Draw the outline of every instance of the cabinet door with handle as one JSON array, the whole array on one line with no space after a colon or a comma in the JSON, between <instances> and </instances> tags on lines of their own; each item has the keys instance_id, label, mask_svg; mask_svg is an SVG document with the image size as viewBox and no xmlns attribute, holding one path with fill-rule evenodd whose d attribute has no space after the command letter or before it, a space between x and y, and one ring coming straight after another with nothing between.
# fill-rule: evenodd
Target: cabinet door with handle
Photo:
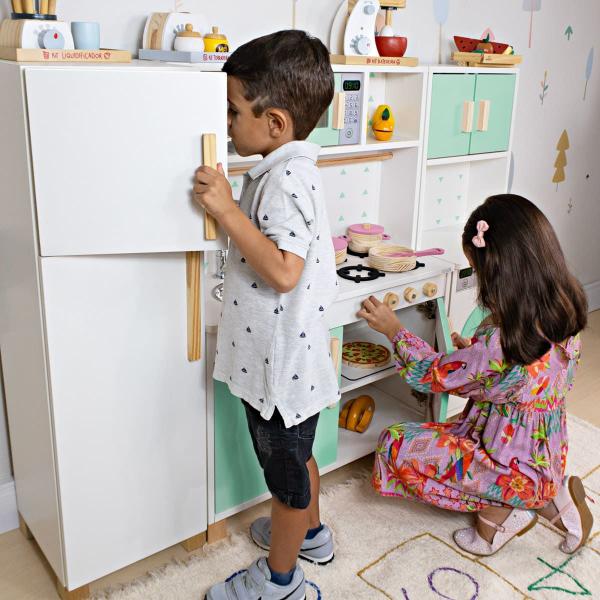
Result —
<instances>
[{"instance_id":1,"label":"cabinet door with handle","mask_svg":"<svg viewBox=\"0 0 600 600\"><path fill-rule=\"evenodd\" d=\"M186 261L184 253L155 255L57 257L40 259L45 309L48 361L65 554L69 586L75 588L207 530L206 413L205 360L190 363L187 358Z\"/></svg>"},{"instance_id":2,"label":"cabinet door with handle","mask_svg":"<svg viewBox=\"0 0 600 600\"><path fill-rule=\"evenodd\" d=\"M468 155L469 151L471 132L473 128L473 104L476 76L472 74L434 74L432 83L428 150L428 158L438 158L452 156Z\"/></svg>"},{"instance_id":3,"label":"cabinet door with handle","mask_svg":"<svg viewBox=\"0 0 600 600\"><path fill-rule=\"evenodd\" d=\"M205 241L203 211L193 204L192 193L194 172L202 163L202 134L216 133L218 160L226 164L226 79L223 73L203 73L195 70L148 67L70 67L64 68L36 67L25 70L30 137L41 254L47 256L189 251L224 247L224 239Z\"/></svg>"},{"instance_id":4,"label":"cabinet door with handle","mask_svg":"<svg viewBox=\"0 0 600 600\"><path fill-rule=\"evenodd\" d=\"M475 92L475 110L473 132L471 137L470 154L506 151L509 146L516 79L516 75L504 74L478 74Z\"/></svg>"}]
</instances>

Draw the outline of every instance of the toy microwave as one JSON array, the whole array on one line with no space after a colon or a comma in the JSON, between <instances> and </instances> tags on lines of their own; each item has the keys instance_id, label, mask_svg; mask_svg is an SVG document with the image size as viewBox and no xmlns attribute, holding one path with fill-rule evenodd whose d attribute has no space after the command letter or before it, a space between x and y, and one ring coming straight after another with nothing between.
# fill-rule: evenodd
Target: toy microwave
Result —
<instances>
[{"instance_id":1,"label":"toy microwave","mask_svg":"<svg viewBox=\"0 0 600 600\"><path fill-rule=\"evenodd\" d=\"M360 143L360 138L363 109L364 73L335 73L335 93L333 101L329 108L323 115L307 140L322 146L332 146L354 144Z\"/></svg>"}]
</instances>

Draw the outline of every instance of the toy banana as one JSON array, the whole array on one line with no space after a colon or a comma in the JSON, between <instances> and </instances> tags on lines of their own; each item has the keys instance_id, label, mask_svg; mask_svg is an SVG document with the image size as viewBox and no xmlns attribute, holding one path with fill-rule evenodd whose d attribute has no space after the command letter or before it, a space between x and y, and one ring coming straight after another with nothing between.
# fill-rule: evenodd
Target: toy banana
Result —
<instances>
[{"instance_id":1,"label":"toy banana","mask_svg":"<svg viewBox=\"0 0 600 600\"><path fill-rule=\"evenodd\" d=\"M372 420L375 408L375 404L373 398L367 395L362 395L345 403L339 417L339 427L362 433L367 430Z\"/></svg>"}]
</instances>

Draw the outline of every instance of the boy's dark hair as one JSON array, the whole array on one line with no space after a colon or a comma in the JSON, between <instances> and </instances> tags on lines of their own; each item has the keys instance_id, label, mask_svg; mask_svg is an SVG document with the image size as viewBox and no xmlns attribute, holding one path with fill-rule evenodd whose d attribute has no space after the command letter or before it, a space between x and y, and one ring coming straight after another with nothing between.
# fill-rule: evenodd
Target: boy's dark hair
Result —
<instances>
[{"instance_id":1,"label":"boy's dark hair","mask_svg":"<svg viewBox=\"0 0 600 600\"><path fill-rule=\"evenodd\" d=\"M480 303L491 311L492 320L500 329L502 350L507 361L527 365L542 357L550 348L550 343L560 343L582 330L587 325L587 300L582 285L569 271L559 242L552 226L546 217L532 202L518 195L504 194L490 197L472 213L464 229L462 240L464 252L471 261L478 278ZM481 220L486 221L490 229L484 232L485 247L477 248L472 241L477 232L477 223Z\"/></svg>"},{"instance_id":2,"label":"boy's dark hair","mask_svg":"<svg viewBox=\"0 0 600 600\"><path fill-rule=\"evenodd\" d=\"M334 79L328 51L322 42L303 31L295 30L284 30L255 39L241 46L233 53L223 67L224 72L239 79L245 88L245 98L250 101L254 101L253 112L258 117L268 108L286 109L290 114L293 120L295 140L304 140L314 128L318 121L333 99L334 89Z\"/></svg>"}]
</instances>

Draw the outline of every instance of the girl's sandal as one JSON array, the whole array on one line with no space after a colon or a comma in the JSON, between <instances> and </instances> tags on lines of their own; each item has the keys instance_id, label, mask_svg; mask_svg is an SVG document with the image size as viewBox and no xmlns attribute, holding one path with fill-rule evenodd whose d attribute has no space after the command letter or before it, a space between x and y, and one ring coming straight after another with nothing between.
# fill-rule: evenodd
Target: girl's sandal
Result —
<instances>
[{"instance_id":1,"label":"girl's sandal","mask_svg":"<svg viewBox=\"0 0 600 600\"><path fill-rule=\"evenodd\" d=\"M489 556L494 554L499 550L515 536L521 536L534 527L537 522L538 515L533 511L517 509L513 509L502 524L497 524L484 518L478 513L477 518L497 531L491 543L480 536L476 527L472 527L458 530L454 532L453 537L456 544L462 549L472 554L480 556Z\"/></svg>"},{"instance_id":2,"label":"girl's sandal","mask_svg":"<svg viewBox=\"0 0 600 600\"><path fill-rule=\"evenodd\" d=\"M566 477L557 495L552 501L557 511L556 515L551 519L547 519L565 539L559 547L562 552L572 554L581 548L588 540L593 524L593 516L586 502L586 498L593 502L595 501L586 494L581 478L575 476ZM555 525L561 520L566 532L560 529Z\"/></svg>"}]
</instances>

